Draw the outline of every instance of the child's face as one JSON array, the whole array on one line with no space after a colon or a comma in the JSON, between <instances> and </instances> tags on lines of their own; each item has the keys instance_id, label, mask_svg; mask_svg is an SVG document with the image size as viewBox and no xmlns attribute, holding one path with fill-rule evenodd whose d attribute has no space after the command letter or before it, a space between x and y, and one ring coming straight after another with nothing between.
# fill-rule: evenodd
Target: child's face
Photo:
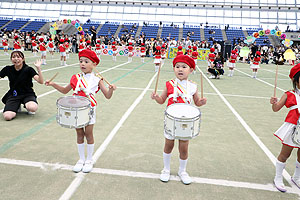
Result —
<instances>
[{"instance_id":1,"label":"child's face","mask_svg":"<svg viewBox=\"0 0 300 200\"><path fill-rule=\"evenodd\" d=\"M180 80L186 80L188 78L189 74L191 74L193 70L193 69L190 68L188 64L181 62L179 62L175 64L174 68L175 76Z\"/></svg>"},{"instance_id":2,"label":"child's face","mask_svg":"<svg viewBox=\"0 0 300 200\"><path fill-rule=\"evenodd\" d=\"M80 68L82 72L87 73L91 73L96 66L96 63L92 62L89 58L84 57L80 57L79 61L80 63Z\"/></svg>"}]
</instances>

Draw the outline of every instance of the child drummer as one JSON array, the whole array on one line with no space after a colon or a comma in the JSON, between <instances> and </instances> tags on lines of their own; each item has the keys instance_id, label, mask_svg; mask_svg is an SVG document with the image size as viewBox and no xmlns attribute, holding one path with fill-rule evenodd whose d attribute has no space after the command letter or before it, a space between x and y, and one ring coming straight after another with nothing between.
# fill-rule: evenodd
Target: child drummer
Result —
<instances>
[{"instance_id":1,"label":"child drummer","mask_svg":"<svg viewBox=\"0 0 300 200\"><path fill-rule=\"evenodd\" d=\"M191 104L193 99L196 106L201 106L206 104L206 98L201 98L198 94L198 90L196 84L188 80L188 76L192 73L195 68L195 64L194 60L190 57L186 55L178 55L173 61L173 69L176 77L177 78L166 82L166 86L162 92L161 96L153 92L151 96L152 99L156 100L156 103L163 104L169 96L168 102L168 106L175 103L184 103ZM160 180L164 182L168 182L170 177L170 167L171 153L174 146L174 140L175 138L165 133L165 143L163 155L164 168L163 169L160 176ZM183 140L179 139L179 150L180 156L179 160L180 164L178 174L181 180L185 184L190 184L192 181L190 177L186 171L186 167L188 159L188 148L189 140ZM174 85L177 88L174 92Z\"/></svg>"},{"instance_id":2,"label":"child drummer","mask_svg":"<svg viewBox=\"0 0 300 200\"><path fill-rule=\"evenodd\" d=\"M104 86L103 80L98 77L93 73L93 69L98 65L100 61L95 52L89 49L85 49L78 53L81 73L76 74L72 76L69 84L64 87L57 84L48 80L44 83L48 86L52 86L60 92L66 95L73 88L74 94L72 95L77 95L87 97L91 102L91 106L92 114L91 119L88 125L84 128L76 128L77 136L77 144L79 156L80 158L76 164L73 168L73 172L78 172L82 171L86 173L90 172L93 168L93 162L92 158L94 147L93 127L95 123L96 117L96 110L97 102L95 98L95 95L100 89L103 93L106 98L109 99L112 97L113 92L116 88L115 84L110 85L108 89ZM85 153L84 136L87 141L87 156L85 159Z\"/></svg>"}]
</instances>

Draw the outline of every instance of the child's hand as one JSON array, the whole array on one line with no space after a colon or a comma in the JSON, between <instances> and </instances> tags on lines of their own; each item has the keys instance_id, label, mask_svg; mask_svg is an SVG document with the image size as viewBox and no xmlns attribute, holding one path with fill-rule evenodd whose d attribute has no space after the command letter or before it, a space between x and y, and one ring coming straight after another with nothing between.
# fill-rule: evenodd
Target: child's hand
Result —
<instances>
[{"instance_id":1,"label":"child's hand","mask_svg":"<svg viewBox=\"0 0 300 200\"><path fill-rule=\"evenodd\" d=\"M158 94L153 92L151 95L152 100L153 99L155 99L159 98L159 95Z\"/></svg>"},{"instance_id":2,"label":"child's hand","mask_svg":"<svg viewBox=\"0 0 300 200\"><path fill-rule=\"evenodd\" d=\"M199 101L201 106L206 104L207 100L205 97L204 98L200 98Z\"/></svg>"},{"instance_id":3,"label":"child's hand","mask_svg":"<svg viewBox=\"0 0 300 200\"><path fill-rule=\"evenodd\" d=\"M39 59L35 61L34 64L38 71L42 70L41 69L41 67L42 61Z\"/></svg>"},{"instance_id":4,"label":"child's hand","mask_svg":"<svg viewBox=\"0 0 300 200\"><path fill-rule=\"evenodd\" d=\"M116 86L114 84L110 84L112 85L109 85L109 90L116 90Z\"/></svg>"},{"instance_id":5,"label":"child's hand","mask_svg":"<svg viewBox=\"0 0 300 200\"><path fill-rule=\"evenodd\" d=\"M270 104L276 104L278 102L278 98L274 97L271 97L270 102Z\"/></svg>"},{"instance_id":6,"label":"child's hand","mask_svg":"<svg viewBox=\"0 0 300 200\"><path fill-rule=\"evenodd\" d=\"M48 81L50 80L46 80L45 83L46 86L52 86L52 84L53 82Z\"/></svg>"}]
</instances>

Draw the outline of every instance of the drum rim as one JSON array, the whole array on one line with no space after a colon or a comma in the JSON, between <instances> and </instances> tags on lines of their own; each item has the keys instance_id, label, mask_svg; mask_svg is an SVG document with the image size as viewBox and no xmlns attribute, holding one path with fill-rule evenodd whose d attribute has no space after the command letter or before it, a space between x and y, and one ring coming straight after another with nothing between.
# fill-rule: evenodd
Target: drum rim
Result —
<instances>
[{"instance_id":1,"label":"drum rim","mask_svg":"<svg viewBox=\"0 0 300 200\"><path fill-rule=\"evenodd\" d=\"M171 119L179 119L185 121L193 119L201 118L201 112L200 108L199 108L195 106L190 104L180 103L175 103L177 104L173 104L169 106L165 109L165 114L169 119L171 116ZM196 116L191 118L184 118L184 119L179 117L175 117L170 114L167 112L168 108L173 107L171 106L175 106L176 105L186 105L196 108L199 112L200 113Z\"/></svg>"},{"instance_id":2,"label":"drum rim","mask_svg":"<svg viewBox=\"0 0 300 200\"><path fill-rule=\"evenodd\" d=\"M57 107L58 107L62 108L60 107L69 108L75 108L70 106L70 107L63 106L58 103L59 101L60 100L64 98L72 97L73 98L79 98L88 100L89 104L81 107L77 107L80 108L91 107L91 101L86 97L75 95L71 95L73 96L64 96L57 99L56 103ZM77 110L76 106L75 109Z\"/></svg>"}]
</instances>

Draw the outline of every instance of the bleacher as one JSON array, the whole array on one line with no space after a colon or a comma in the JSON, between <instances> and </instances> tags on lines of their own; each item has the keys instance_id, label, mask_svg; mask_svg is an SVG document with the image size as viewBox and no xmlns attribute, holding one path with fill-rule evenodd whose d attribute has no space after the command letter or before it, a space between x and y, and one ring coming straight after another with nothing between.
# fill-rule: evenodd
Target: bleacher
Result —
<instances>
[{"instance_id":1,"label":"bleacher","mask_svg":"<svg viewBox=\"0 0 300 200\"><path fill-rule=\"evenodd\" d=\"M158 33L159 26L155 24L151 24L147 25L144 25L142 28L141 33L144 33L145 35L145 37L146 39L155 38L157 37L157 33Z\"/></svg>"},{"instance_id":2,"label":"bleacher","mask_svg":"<svg viewBox=\"0 0 300 200\"><path fill-rule=\"evenodd\" d=\"M221 29L215 28L204 28L205 37L205 41L206 39L212 46L213 42L212 40L209 40L209 38L214 38L215 41L223 41L223 38ZM209 31L215 31L215 33L214 34L210 34Z\"/></svg>"},{"instance_id":3,"label":"bleacher","mask_svg":"<svg viewBox=\"0 0 300 200\"><path fill-rule=\"evenodd\" d=\"M261 46L265 45L267 44L263 42L264 40L268 40L268 38L265 34L264 36L261 36L255 40L256 44ZM258 31L263 30L262 28L256 29L258 28L248 28L246 29L249 36L253 36L254 31L255 32L260 32ZM266 43L268 44L266 45L270 45L270 43Z\"/></svg>"},{"instance_id":4,"label":"bleacher","mask_svg":"<svg viewBox=\"0 0 300 200\"><path fill-rule=\"evenodd\" d=\"M22 20L15 20L10 23L6 26L5 27L6 29L11 31L15 29L18 30L28 22L30 20L24 19L20 19Z\"/></svg>"},{"instance_id":5,"label":"bleacher","mask_svg":"<svg viewBox=\"0 0 300 200\"><path fill-rule=\"evenodd\" d=\"M45 22L41 21L31 21L29 24L22 29L20 30L23 32L31 32L33 29L33 31L37 31L44 26L47 22L43 21Z\"/></svg>"},{"instance_id":6,"label":"bleacher","mask_svg":"<svg viewBox=\"0 0 300 200\"><path fill-rule=\"evenodd\" d=\"M134 37L136 33L139 26L139 24L138 23L124 23L123 28L122 27L118 35L119 39L123 33L125 35L128 33L132 35ZM135 28L133 25L135 24ZM131 31L132 29L132 33Z\"/></svg>"},{"instance_id":7,"label":"bleacher","mask_svg":"<svg viewBox=\"0 0 300 200\"><path fill-rule=\"evenodd\" d=\"M1 27L6 24L6 23L10 21L10 19L0 19L0 27Z\"/></svg>"},{"instance_id":8,"label":"bleacher","mask_svg":"<svg viewBox=\"0 0 300 200\"><path fill-rule=\"evenodd\" d=\"M118 28L119 24L120 23L115 22L109 23L106 22L101 28L99 32L98 31L97 35L104 36L109 35L109 38L112 34L113 36Z\"/></svg>"},{"instance_id":9,"label":"bleacher","mask_svg":"<svg viewBox=\"0 0 300 200\"><path fill-rule=\"evenodd\" d=\"M185 25L183 28L183 38L185 38L189 35L187 34L190 33L190 40L195 41L201 41L200 26L196 26L195 24L195 26L191 25Z\"/></svg>"},{"instance_id":10,"label":"bleacher","mask_svg":"<svg viewBox=\"0 0 300 200\"><path fill-rule=\"evenodd\" d=\"M175 40L178 40L179 32L179 28L174 26L164 25L163 26L162 31L161 38L165 38L170 36L171 40L173 38L175 38Z\"/></svg>"},{"instance_id":11,"label":"bleacher","mask_svg":"<svg viewBox=\"0 0 300 200\"><path fill-rule=\"evenodd\" d=\"M230 28L226 30L225 30L227 37L227 39L231 41L232 45L233 43L234 38L236 39L236 43L238 38L242 38L242 42L245 38L245 36L242 29L233 27Z\"/></svg>"},{"instance_id":12,"label":"bleacher","mask_svg":"<svg viewBox=\"0 0 300 200\"><path fill-rule=\"evenodd\" d=\"M100 22L88 22L90 23L86 23L82 25L83 30L88 30L88 33L91 34L90 27L94 26L96 30L97 30L97 29L100 24Z\"/></svg>"}]
</instances>

